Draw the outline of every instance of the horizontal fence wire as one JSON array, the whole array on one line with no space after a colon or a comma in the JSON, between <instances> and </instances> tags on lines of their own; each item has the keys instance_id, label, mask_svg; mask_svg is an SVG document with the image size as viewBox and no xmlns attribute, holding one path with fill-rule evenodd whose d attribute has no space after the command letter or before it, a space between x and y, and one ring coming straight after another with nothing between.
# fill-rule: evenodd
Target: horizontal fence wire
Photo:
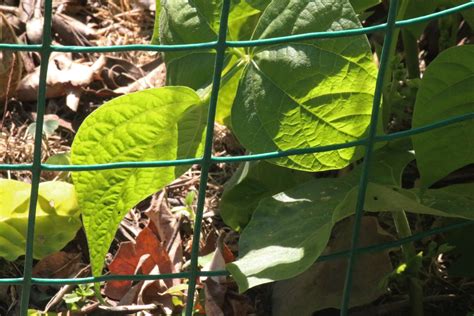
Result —
<instances>
[{"instance_id":1,"label":"horizontal fence wire","mask_svg":"<svg viewBox=\"0 0 474 316\"><path fill-rule=\"evenodd\" d=\"M78 284L116 280L153 280L173 278L189 279L189 297L185 314L191 316L193 312L195 286L197 278L201 276L229 275L227 271L199 271L197 261L200 235L209 168L214 163L236 163L322 152L357 146L366 146L366 156L360 181L358 201L356 209L356 218L351 248L345 251L318 257L317 262L349 257L341 314L346 315L348 310L354 263L358 254L380 251L392 248L433 235L474 224L474 221L467 221L433 229L391 242L365 247L358 247L357 242L368 179L368 172L375 143L390 141L423 133L474 118L474 112L450 118L421 127L386 135L376 135L376 125L381 93L380 88L383 82L381 74L389 61L382 58L378 78L377 87L374 99L372 117L368 136L361 140L340 144L301 149L226 157L212 157L213 130L223 62L225 52L228 47L253 47L294 42L299 41L354 36L379 32L386 33L385 44L395 29L434 20L466 10L474 8L474 0L439 12L410 19L394 21L398 0L391 0L388 22L369 27L328 32L316 32L265 39L244 41L226 41L227 21L230 9L230 0L223 0L219 33L217 41L177 45L122 45L97 47L65 46L52 45L51 39L52 0L45 0L45 7L42 44L35 45L0 43L0 50L39 52L41 56L40 74L33 160L32 164L0 164L0 170L23 170L32 172L32 182L30 199L25 262L23 277L17 278L0 278L0 285L22 285L21 304L21 315L27 315L31 286L35 284ZM158 52L192 50L202 50L211 49L216 51L213 86L208 113L204 155L200 158L190 158L168 161L122 162L92 165L54 165L41 163L41 141L46 99L46 81L49 56L53 52L99 53L131 51L154 51ZM202 169L191 258L191 270L187 272L155 275L107 275L92 277L66 279L36 278L32 276L33 254L33 241L37 200L41 171L79 171L127 168L150 168L194 164L201 165ZM389 50L386 43L383 50Z\"/></svg>"},{"instance_id":2,"label":"horizontal fence wire","mask_svg":"<svg viewBox=\"0 0 474 316\"><path fill-rule=\"evenodd\" d=\"M32 278L32 284L47 285L81 284L99 282L122 280L134 281L149 280L155 280L173 278L188 278L189 272L176 273L153 275L142 275L138 274L126 275L105 275L96 277L68 278ZM474 225L474 221L465 221L435 228L421 232L405 238L364 247L360 247L356 250L358 254L372 253L395 248L407 243L416 241L439 234ZM321 255L315 262L330 261L340 259L348 256L351 250L342 251L327 255ZM22 276L17 278L6 278L0 279L0 285L20 285L23 280ZM199 271L199 276L212 276L229 275L228 270L218 270L214 271Z\"/></svg>"},{"instance_id":3,"label":"horizontal fence wire","mask_svg":"<svg viewBox=\"0 0 474 316\"><path fill-rule=\"evenodd\" d=\"M41 170L46 171L88 171L114 169L129 168L151 168L175 166L196 164L201 165L204 159L201 158L188 158L184 159L158 161L126 162L121 162L101 164L77 165L72 164L68 165L41 164ZM211 156L211 163L238 163L243 162L278 158L313 153L318 153L364 145L367 143L367 137L360 140L337 144L307 148L270 152L259 154L252 154L236 156ZM375 142L387 142L408 137L444 127L461 122L474 119L474 112L462 115L456 116L424 126L386 135L380 135L375 137ZM21 171L31 171L33 164L0 164L0 170Z\"/></svg>"}]
</instances>

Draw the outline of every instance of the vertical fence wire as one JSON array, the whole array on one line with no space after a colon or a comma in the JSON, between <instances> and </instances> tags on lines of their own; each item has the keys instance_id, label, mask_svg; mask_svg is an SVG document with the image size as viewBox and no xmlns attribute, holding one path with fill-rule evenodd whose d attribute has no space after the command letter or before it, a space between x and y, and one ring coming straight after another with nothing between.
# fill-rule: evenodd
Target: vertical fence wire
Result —
<instances>
[{"instance_id":1,"label":"vertical fence wire","mask_svg":"<svg viewBox=\"0 0 474 316\"><path fill-rule=\"evenodd\" d=\"M32 179L28 217L26 245L22 287L20 307L20 315L27 315L31 288L34 245L34 236L36 216L36 211L39 189L39 185L41 177L41 166L42 146L43 128L46 100L46 87L49 58L51 54L51 43L52 39L51 35L52 7L52 0L45 0L44 9L44 15L42 41L40 53L41 57L39 80L39 85L37 105L37 113L35 131L32 171Z\"/></svg>"},{"instance_id":2,"label":"vertical fence wire","mask_svg":"<svg viewBox=\"0 0 474 316\"><path fill-rule=\"evenodd\" d=\"M203 160L201 164L201 171L198 198L191 254L191 271L188 285L186 311L186 316L192 316L194 305L194 297L197 279L199 275L198 261L201 230L208 179L209 171L212 161L212 150L214 134L214 127L217 105L222 73L227 45L226 43L228 18L230 11L230 0L223 0L216 53L213 78L211 95L209 104L204 152Z\"/></svg>"},{"instance_id":3,"label":"vertical fence wire","mask_svg":"<svg viewBox=\"0 0 474 316\"><path fill-rule=\"evenodd\" d=\"M20 306L20 315L27 315L31 288L32 284L71 284L93 282L112 279L153 279L173 277L185 277L189 278L187 303L185 312L187 316L192 316L194 307L194 297L198 276L223 275L221 271L207 272L199 271L198 265L199 245L210 165L217 162L235 162L266 159L284 155L280 152L225 158L213 157L212 153L214 126L217 103L226 50L228 46L254 46L280 42L292 42L299 40L312 39L342 35L347 36L365 34L378 30L386 32L374 97L368 139L352 145L364 145L366 154L363 164L363 172L359 181L359 189L350 250L339 255L322 257L321 260L329 260L344 256L349 258L341 307L341 315L348 315L354 269L358 253L364 251L379 251L392 246L388 243L364 248L358 247L361 220L369 178L369 173L374 146L377 141L390 140L413 135L415 131L411 130L393 135L377 136L377 124L385 73L390 62L388 58L395 27L419 23L474 7L474 0L450 9L444 10L433 14L397 22L396 17L399 0L391 0L387 24L356 30L345 30L340 34L336 32L328 33L324 32L303 34L271 39L235 42L227 41L228 21L231 0L223 0L218 37L217 42L177 45L173 46L161 45L133 45L113 47L70 47L52 46L51 28L52 12L52 0L45 0L44 11L43 36L41 45L16 44L0 44L0 48L16 50L40 51L41 59L33 160L32 165L0 165L0 170L31 170L32 176L24 266L22 278L0 279L0 284L18 284L22 286ZM152 167L190 163L200 163L201 173L191 255L191 273L179 273L171 275L149 276L107 276L76 279L44 279L32 277L36 210L42 169L49 170L47 165L41 164L43 126L46 101L46 83L50 55L54 51L72 52L76 51L93 52L110 52L128 50L140 50L169 51L194 48L214 48L216 52L211 97L209 103L203 159L185 159L181 161L157 162ZM462 120L469 120L473 118L473 113L461 117L451 118L418 129L420 133ZM411 236L394 243L401 244L435 234L444 228ZM88 166L54 166L50 169L69 169L88 170ZM119 167L146 167L147 163L130 163L115 163L125 165ZM293 154L303 154L311 151L295 149ZM95 170L106 169L107 166L94 166ZM446 226L446 230L456 228L458 224ZM328 151L334 145L316 151Z\"/></svg>"},{"instance_id":4,"label":"vertical fence wire","mask_svg":"<svg viewBox=\"0 0 474 316\"><path fill-rule=\"evenodd\" d=\"M354 269L357 259L357 251L362 218L364 211L364 207L368 184L371 164L373 156L373 150L376 142L378 119L385 76L388 67L390 62L390 52L393 45L396 45L396 40L393 41L398 4L399 0L391 0L381 57L380 66L377 77L372 109L369 131L368 141L365 147L365 152L359 186L355 214L355 218L351 240L351 247L349 253L348 264L346 272L341 309L341 315L346 316L348 313L352 288Z\"/></svg>"}]
</instances>

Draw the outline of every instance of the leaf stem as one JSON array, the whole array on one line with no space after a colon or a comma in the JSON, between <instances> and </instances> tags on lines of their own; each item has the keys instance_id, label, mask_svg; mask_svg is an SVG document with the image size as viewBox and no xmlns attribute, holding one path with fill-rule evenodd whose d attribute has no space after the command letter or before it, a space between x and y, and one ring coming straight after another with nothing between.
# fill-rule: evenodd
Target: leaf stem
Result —
<instances>
[{"instance_id":1,"label":"leaf stem","mask_svg":"<svg viewBox=\"0 0 474 316\"><path fill-rule=\"evenodd\" d=\"M423 289L418 274L419 274L417 262L417 257L416 250L413 243L407 243L402 246L402 251L404 255L407 266L408 277L409 295L411 309L409 314L412 316L423 316L424 312L423 307ZM406 238L411 236L412 234L411 230L405 211L399 211L397 212L392 212L392 215L399 238Z\"/></svg>"},{"instance_id":2,"label":"leaf stem","mask_svg":"<svg viewBox=\"0 0 474 316\"><path fill-rule=\"evenodd\" d=\"M408 74L408 79L415 79L420 77L419 61L418 56L419 51L418 50L418 46L417 39L413 35L413 34L406 30L401 31L404 49L404 53L405 63L407 68Z\"/></svg>"}]
</instances>

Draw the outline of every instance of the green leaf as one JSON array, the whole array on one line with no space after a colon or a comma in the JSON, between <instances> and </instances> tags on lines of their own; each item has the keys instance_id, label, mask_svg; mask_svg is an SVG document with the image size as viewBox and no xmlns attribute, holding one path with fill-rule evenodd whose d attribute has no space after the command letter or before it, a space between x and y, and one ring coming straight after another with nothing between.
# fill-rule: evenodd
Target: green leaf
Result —
<instances>
[{"instance_id":1,"label":"green leaf","mask_svg":"<svg viewBox=\"0 0 474 316\"><path fill-rule=\"evenodd\" d=\"M162 12L160 18L160 40L162 44L173 45L215 41L217 37L220 11L222 3L216 0L177 0L163 2L161 8ZM167 84L187 86L197 90L207 87L211 83L214 65L215 55L215 50L198 50L178 52L168 52L164 54L167 68Z\"/></svg>"},{"instance_id":2,"label":"green leaf","mask_svg":"<svg viewBox=\"0 0 474 316\"><path fill-rule=\"evenodd\" d=\"M311 41L288 44L280 44L251 50L249 60L240 83L232 110L232 127L241 143L249 150L255 153L321 146L357 140L364 136L369 123L376 75L376 68L373 62L370 47L365 36L347 38ZM257 39L319 31L332 31L361 26L348 1L282 0L275 0L266 8L252 38ZM316 171L340 169L361 156L354 147L335 151L277 159L271 162L287 167L307 171Z\"/></svg>"},{"instance_id":3,"label":"green leaf","mask_svg":"<svg viewBox=\"0 0 474 316\"><path fill-rule=\"evenodd\" d=\"M228 23L230 39L235 40L246 40L250 39L257 23L264 8L271 2L267 0L263 1L258 1L262 3L250 3L253 1L243 0L234 0L229 15L229 23Z\"/></svg>"},{"instance_id":4,"label":"green leaf","mask_svg":"<svg viewBox=\"0 0 474 316\"><path fill-rule=\"evenodd\" d=\"M418 0L410 0L407 5L407 7L405 15L405 19L415 18L418 17L433 13L440 4L439 0L430 1ZM410 31L415 38L419 38L423 32L426 27L428 23L418 23L414 25L407 26L406 30Z\"/></svg>"},{"instance_id":5,"label":"green leaf","mask_svg":"<svg viewBox=\"0 0 474 316\"><path fill-rule=\"evenodd\" d=\"M460 5L467 2L464 0L434 0L430 1L420 0L410 0L408 4L405 19L415 18L418 17L434 13L438 8L445 9ZM419 38L425 29L429 22L422 22L414 25L410 25L406 27L416 38ZM472 9L470 10L463 10L461 13L463 17L470 26L474 29L474 14Z\"/></svg>"},{"instance_id":6,"label":"green leaf","mask_svg":"<svg viewBox=\"0 0 474 316\"><path fill-rule=\"evenodd\" d=\"M373 160L370 167L369 177L370 181L376 183L402 188L402 174L408 164L415 159L410 139L405 138L400 140L393 141L388 143L383 147L375 151ZM362 164L358 166L351 172L350 176L359 178L362 172Z\"/></svg>"},{"instance_id":7,"label":"green leaf","mask_svg":"<svg viewBox=\"0 0 474 316\"><path fill-rule=\"evenodd\" d=\"M160 22L161 4L161 0L155 0L156 6L154 23L153 36L152 34L151 44L155 44L156 45L160 44L160 40L159 35L160 35L159 31L160 27L159 26Z\"/></svg>"},{"instance_id":8,"label":"green leaf","mask_svg":"<svg viewBox=\"0 0 474 316\"><path fill-rule=\"evenodd\" d=\"M204 132L206 109L198 95L191 89L184 87L166 87L147 90L120 97L108 102L88 116L79 129L72 147L72 163L77 164L92 164L133 161L173 160L200 156L202 152L202 140ZM190 167L185 166L173 167L134 169L130 168L111 170L73 172L73 178L82 212L85 231L88 240L93 275L101 275L104 259L120 222L128 211L143 199L157 191L178 177Z\"/></svg>"},{"instance_id":9,"label":"green leaf","mask_svg":"<svg viewBox=\"0 0 474 316\"><path fill-rule=\"evenodd\" d=\"M311 174L277 166L263 161L256 162L247 162L241 165L238 171L236 172L228 183L222 197L220 204L220 213L225 223L235 230L239 230L247 224L256 207L261 199L268 197L288 189L313 178Z\"/></svg>"},{"instance_id":10,"label":"green leaf","mask_svg":"<svg viewBox=\"0 0 474 316\"><path fill-rule=\"evenodd\" d=\"M444 51L427 67L417 95L413 119L413 127L415 128L423 126L456 116L471 113L474 106L474 75L474 45L467 45L450 48ZM474 126L471 121L466 121L420 134L412 137L418 166L421 176L421 182L424 187L428 187L457 169L474 162Z\"/></svg>"},{"instance_id":11,"label":"green leaf","mask_svg":"<svg viewBox=\"0 0 474 316\"><path fill-rule=\"evenodd\" d=\"M34 259L40 259L50 254L60 250L75 237L77 231L81 226L80 216L74 188L70 183L59 182L45 182L40 184L36 215L35 234L33 255ZM0 256L7 260L12 261L25 254L29 207L31 188L30 184L14 180L0 179L0 200L2 201L0 209Z\"/></svg>"},{"instance_id":12,"label":"green leaf","mask_svg":"<svg viewBox=\"0 0 474 316\"><path fill-rule=\"evenodd\" d=\"M271 3L271 0L243 0L246 2L251 6L262 11ZM236 0L238 1L240 0Z\"/></svg>"},{"instance_id":13,"label":"green leaf","mask_svg":"<svg viewBox=\"0 0 474 316\"><path fill-rule=\"evenodd\" d=\"M46 161L46 164L61 165L70 165L71 163L71 156L70 152L65 152L67 153L59 153L49 157Z\"/></svg>"},{"instance_id":14,"label":"green leaf","mask_svg":"<svg viewBox=\"0 0 474 316\"><path fill-rule=\"evenodd\" d=\"M353 8L356 13L361 13L370 8L380 3L382 1L380 0L352 0L350 1ZM415 1L413 0L412 0L410 1Z\"/></svg>"},{"instance_id":15,"label":"green leaf","mask_svg":"<svg viewBox=\"0 0 474 316\"><path fill-rule=\"evenodd\" d=\"M222 6L222 1L204 1L178 0L163 2L162 7L162 12L160 20L160 38L162 44L183 44L216 41L219 28L219 22ZM167 84L187 86L197 90L202 90L203 99L209 98L215 59L215 50L199 50L165 53L165 61L167 68ZM220 123L230 126L230 109L235 97L238 84L244 68L241 61L245 56L245 49L232 48L227 50L225 61L226 66L224 70L219 96L216 120ZM250 39L260 16L262 12L259 7L264 5L266 1L256 1L259 3L251 3L241 0L233 0L228 23L229 27L228 40L239 40Z\"/></svg>"},{"instance_id":16,"label":"green leaf","mask_svg":"<svg viewBox=\"0 0 474 316\"><path fill-rule=\"evenodd\" d=\"M48 137L56 131L56 130L59 126L59 121L57 120L45 120L43 124L43 136ZM32 136L35 136L36 122L34 122L29 125L27 129L27 133Z\"/></svg>"},{"instance_id":17,"label":"green leaf","mask_svg":"<svg viewBox=\"0 0 474 316\"><path fill-rule=\"evenodd\" d=\"M455 249L450 249L449 254L453 259L448 268L448 274L452 277L461 277L470 278L474 277L474 253L472 250L472 242L474 235L472 225L471 225L450 231L445 234L445 241ZM462 222L458 220L456 222L451 220L449 223L452 224Z\"/></svg>"},{"instance_id":18,"label":"green leaf","mask_svg":"<svg viewBox=\"0 0 474 316\"><path fill-rule=\"evenodd\" d=\"M249 223L242 233L239 241L240 259L227 265L227 269L231 272L239 286L240 291L244 291L251 287L261 284L293 277L307 270L321 254L327 245L333 225L343 219L354 214L358 192L358 181L351 176L341 178L326 178L316 179L297 187L262 200ZM364 208L367 212L390 212L403 211L440 216L474 218L474 200L463 195L449 194L451 205L447 203L446 193L438 190L429 190L424 194L430 197L418 201L417 190L404 190L369 182Z\"/></svg>"},{"instance_id":19,"label":"green leaf","mask_svg":"<svg viewBox=\"0 0 474 316\"><path fill-rule=\"evenodd\" d=\"M343 292L348 258L342 258L314 263L308 270L294 278L278 282L273 286L272 297L272 315L276 316L297 315L312 315L316 311L329 308L340 308ZM350 307L365 305L373 301L385 293L388 287L383 287L379 284L389 275L392 269L389 253L390 248L383 251L360 254L355 264L353 273L354 277L351 295ZM393 241L393 237L381 228L376 217L370 216L363 216L361 222L361 227L359 239L359 247L367 247ZM354 223L354 217L335 225L330 240L324 254L329 255L344 251L351 248L351 239Z\"/></svg>"}]
</instances>

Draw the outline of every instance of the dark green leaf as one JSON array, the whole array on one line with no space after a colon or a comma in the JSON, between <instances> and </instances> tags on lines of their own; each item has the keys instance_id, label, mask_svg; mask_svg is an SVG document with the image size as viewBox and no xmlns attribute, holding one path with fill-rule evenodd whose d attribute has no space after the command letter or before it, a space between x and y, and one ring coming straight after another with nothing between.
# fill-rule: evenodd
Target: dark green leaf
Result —
<instances>
[{"instance_id":1,"label":"dark green leaf","mask_svg":"<svg viewBox=\"0 0 474 316\"><path fill-rule=\"evenodd\" d=\"M233 176L227 185L221 200L220 207L220 214L227 225L236 230L245 227L258 204L260 200L286 190L313 178L311 174L277 166L263 161L257 162L247 162L241 165L238 171Z\"/></svg>"},{"instance_id":2,"label":"dark green leaf","mask_svg":"<svg viewBox=\"0 0 474 316\"><path fill-rule=\"evenodd\" d=\"M427 67L417 95L413 119L413 128L424 126L456 116L471 113L474 106L474 49L474 45L465 45L451 48L443 52ZM464 166L474 162L474 126L471 121L464 121L412 137L418 166L421 174L422 186L427 187L446 176L450 173Z\"/></svg>"}]
</instances>

